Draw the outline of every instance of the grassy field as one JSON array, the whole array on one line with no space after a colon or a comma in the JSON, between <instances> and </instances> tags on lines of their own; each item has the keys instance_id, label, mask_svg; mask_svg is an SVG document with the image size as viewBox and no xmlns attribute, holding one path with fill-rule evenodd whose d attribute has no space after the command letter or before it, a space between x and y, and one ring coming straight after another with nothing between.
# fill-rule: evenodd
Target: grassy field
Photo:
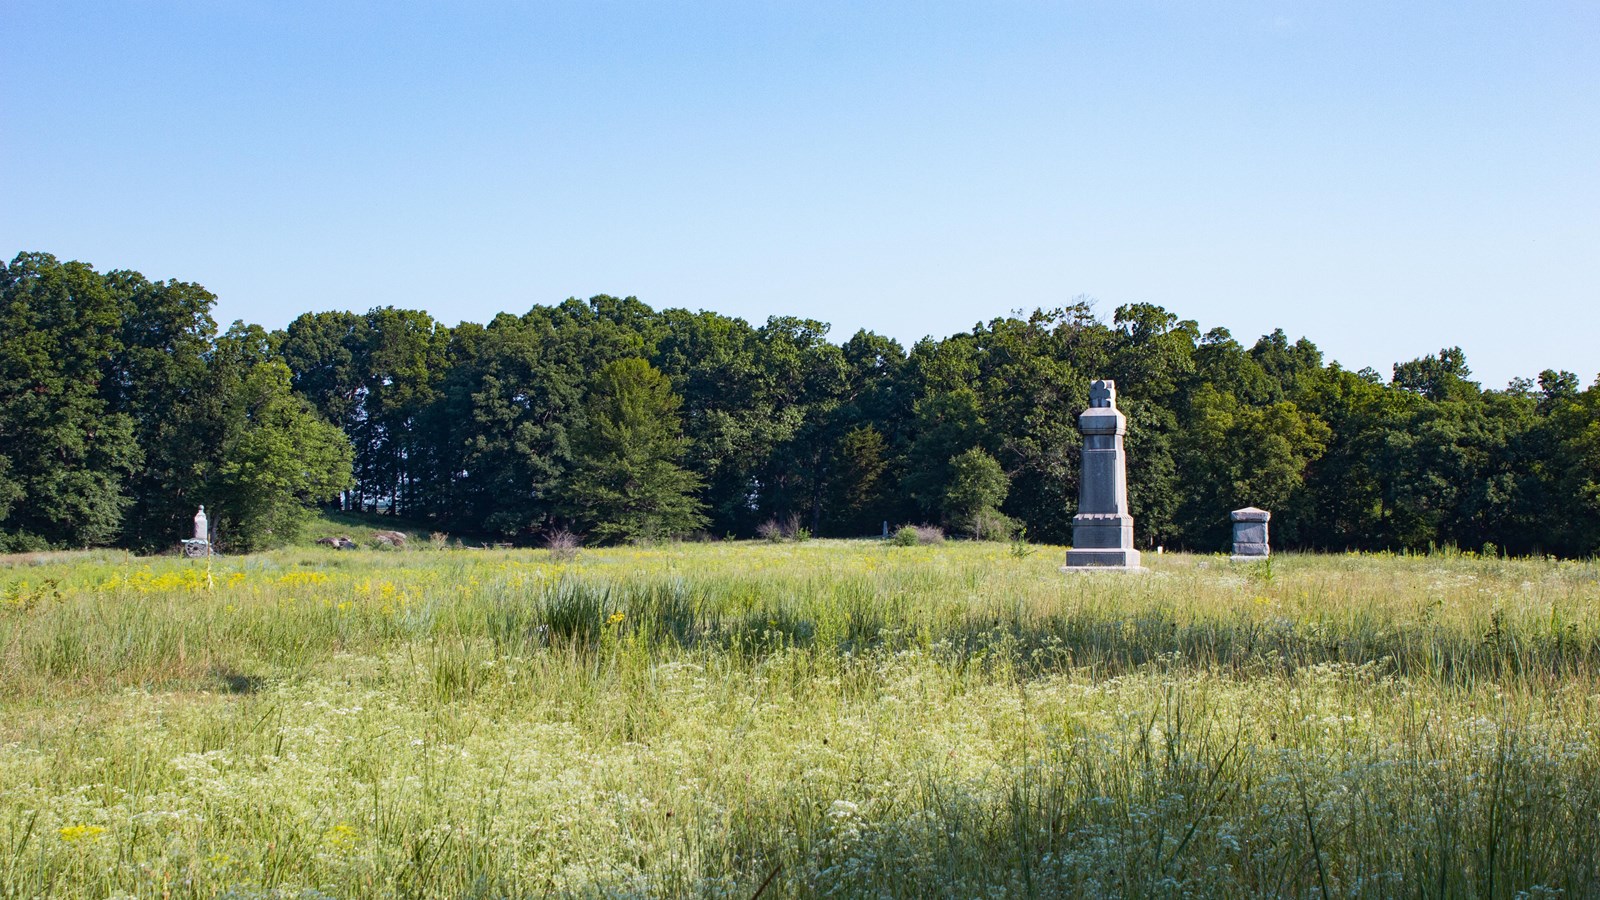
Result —
<instances>
[{"instance_id":1,"label":"grassy field","mask_svg":"<svg viewBox=\"0 0 1600 900\"><path fill-rule=\"evenodd\" d=\"M1269 566L1236 567L1217 557L1147 555L1147 576L1061 575L1057 548L1022 555L999 543L896 548L873 541L712 544L590 551L564 563L539 550L292 551L206 563L97 553L0 561L0 896L640 896L1157 896L1600 897L1600 564L1462 557L1278 556Z\"/></svg>"}]
</instances>

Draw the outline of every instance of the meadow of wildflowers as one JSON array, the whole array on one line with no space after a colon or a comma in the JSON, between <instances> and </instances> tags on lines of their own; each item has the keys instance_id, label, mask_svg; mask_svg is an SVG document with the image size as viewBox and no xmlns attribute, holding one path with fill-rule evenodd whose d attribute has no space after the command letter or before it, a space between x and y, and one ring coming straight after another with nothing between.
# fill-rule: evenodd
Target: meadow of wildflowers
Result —
<instances>
[{"instance_id":1,"label":"meadow of wildflowers","mask_svg":"<svg viewBox=\"0 0 1600 900\"><path fill-rule=\"evenodd\" d=\"M593 550L559 560L546 551L284 552L206 562L103 554L7 559L0 574L0 897L80 897L851 896L1582 897L1600 892L1600 564L1462 556L1282 556L1252 569L1214 557L1159 555L1146 576L1061 575L1058 550L1022 555L1003 545L811 541Z\"/></svg>"}]
</instances>

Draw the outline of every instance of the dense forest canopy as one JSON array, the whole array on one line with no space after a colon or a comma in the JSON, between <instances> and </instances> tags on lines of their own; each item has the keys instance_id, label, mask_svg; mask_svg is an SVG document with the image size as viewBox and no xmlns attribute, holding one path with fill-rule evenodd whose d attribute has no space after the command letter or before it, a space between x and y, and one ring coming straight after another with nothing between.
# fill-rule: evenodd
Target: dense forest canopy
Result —
<instances>
[{"instance_id":1,"label":"dense forest canopy","mask_svg":"<svg viewBox=\"0 0 1600 900\"><path fill-rule=\"evenodd\" d=\"M708 311L654 310L635 299L600 296L449 327L414 309L305 313L280 332L238 322L221 334L210 314L215 298L201 287L24 252L0 269L0 548L119 544L144 550L172 545L200 502L215 514L221 541L243 549L291 538L308 504L340 501L432 523L438 530L526 539L567 527L598 539L646 539L687 532L750 537L767 521L794 521L818 535L875 535L883 523L932 522L993 535L1002 521L1040 540L1067 542L1076 502L1079 437L1074 424L1093 378L1115 378L1128 423L1129 493L1139 544L1212 551L1226 546L1229 510L1249 505L1272 509L1275 544L1306 549L1413 549L1448 545L1521 554L1593 555L1600 546L1600 378L1585 389L1574 373L1554 371L1485 391L1456 347L1395 366L1391 380L1326 361L1313 343L1275 331L1249 345L1149 304L1122 305L1106 323L1084 302L1002 318L909 347L864 330L836 345L821 321L776 316L759 326Z\"/></svg>"}]
</instances>

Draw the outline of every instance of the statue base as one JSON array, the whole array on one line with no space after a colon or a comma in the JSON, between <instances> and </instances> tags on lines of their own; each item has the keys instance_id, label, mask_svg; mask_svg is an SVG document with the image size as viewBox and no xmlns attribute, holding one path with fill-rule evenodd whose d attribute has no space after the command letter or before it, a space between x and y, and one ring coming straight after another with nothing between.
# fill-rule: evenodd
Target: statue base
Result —
<instances>
[{"instance_id":1,"label":"statue base","mask_svg":"<svg viewBox=\"0 0 1600 900\"><path fill-rule=\"evenodd\" d=\"M1074 517L1072 546L1067 553L1064 571L1101 569L1142 571L1140 552L1132 548L1133 540L1132 517L1125 514L1080 514Z\"/></svg>"},{"instance_id":2,"label":"statue base","mask_svg":"<svg viewBox=\"0 0 1600 900\"><path fill-rule=\"evenodd\" d=\"M1086 571L1103 570L1146 571L1141 565L1141 552L1130 548L1115 548L1083 549L1073 548L1068 551L1062 571Z\"/></svg>"}]
</instances>

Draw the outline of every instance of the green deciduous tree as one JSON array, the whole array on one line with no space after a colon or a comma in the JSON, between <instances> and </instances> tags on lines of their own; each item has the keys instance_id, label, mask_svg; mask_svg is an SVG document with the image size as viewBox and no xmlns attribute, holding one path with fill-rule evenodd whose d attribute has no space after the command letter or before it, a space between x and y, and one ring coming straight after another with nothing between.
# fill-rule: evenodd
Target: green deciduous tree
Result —
<instances>
[{"instance_id":1,"label":"green deciduous tree","mask_svg":"<svg viewBox=\"0 0 1600 900\"><path fill-rule=\"evenodd\" d=\"M1192 399L1193 417L1180 442L1179 463L1185 475L1186 494L1180 517L1186 535L1205 549L1222 549L1227 539L1229 511L1248 505L1282 512L1294 508L1297 493L1303 487L1308 466L1322 455L1331 433L1326 424L1288 400L1262 406L1249 405L1210 385L1203 385Z\"/></svg>"},{"instance_id":2,"label":"green deciduous tree","mask_svg":"<svg viewBox=\"0 0 1600 900\"><path fill-rule=\"evenodd\" d=\"M0 451L6 458L0 469L0 502L8 507L0 523L0 544L11 547L86 546L110 543L121 534L124 512L130 502L126 484L143 461L131 417L114 410L104 397L110 362L119 351L120 306L100 275L81 262L61 263L46 253L22 253L0 268Z\"/></svg>"},{"instance_id":3,"label":"green deciduous tree","mask_svg":"<svg viewBox=\"0 0 1600 900\"><path fill-rule=\"evenodd\" d=\"M325 417L349 434L355 449L356 498L387 502L394 513L414 513L427 504L418 497L429 490L433 466L431 443L419 434L427 409L437 399L437 386L445 375L450 330L440 327L427 312L381 307L358 316L352 313L304 314L291 323L281 338L281 353L293 372L295 389Z\"/></svg>"},{"instance_id":4,"label":"green deciduous tree","mask_svg":"<svg viewBox=\"0 0 1600 900\"><path fill-rule=\"evenodd\" d=\"M1395 387L1411 392L1435 402L1476 399L1479 393L1479 385L1468 380L1471 373L1460 347L1443 348L1437 355L1430 355L1404 363L1396 364L1393 369L1393 383Z\"/></svg>"},{"instance_id":5,"label":"green deciduous tree","mask_svg":"<svg viewBox=\"0 0 1600 900\"><path fill-rule=\"evenodd\" d=\"M448 370L437 386L435 400L419 414L417 427L428 432L428 444L415 450L428 460L422 510L455 527L514 536L549 526L557 512L560 484L570 471L572 431L581 422L584 383L612 359L642 354L645 342L636 325L648 309L634 300L600 296L587 301L569 300L556 307L536 307L523 316L500 314L486 327L465 323L452 330L446 352Z\"/></svg>"},{"instance_id":6,"label":"green deciduous tree","mask_svg":"<svg viewBox=\"0 0 1600 900\"><path fill-rule=\"evenodd\" d=\"M758 330L767 395L774 421L783 433L757 474L757 506L762 518L800 516L814 529L820 528L831 453L847 422L842 403L849 368L840 349L825 339L830 326L816 320L777 315Z\"/></svg>"},{"instance_id":7,"label":"green deciduous tree","mask_svg":"<svg viewBox=\"0 0 1600 900\"><path fill-rule=\"evenodd\" d=\"M1001 521L999 507L1005 501L1011 482L997 461L979 448L972 448L950 459L950 476L944 493L943 512L948 523L980 538L998 536L986 533Z\"/></svg>"},{"instance_id":8,"label":"green deciduous tree","mask_svg":"<svg viewBox=\"0 0 1600 900\"><path fill-rule=\"evenodd\" d=\"M1095 376L1113 378L1118 384L1119 403L1128 419L1128 430L1125 440L1130 470L1139 474L1129 479L1128 489L1130 510L1134 518L1136 541L1146 545L1181 537L1177 517L1182 491L1177 442L1180 429L1177 413L1184 385L1191 380L1195 366L1193 355L1199 339L1197 322L1182 319L1158 306L1141 303L1118 307L1113 317L1114 331L1108 368Z\"/></svg>"},{"instance_id":9,"label":"green deciduous tree","mask_svg":"<svg viewBox=\"0 0 1600 900\"><path fill-rule=\"evenodd\" d=\"M325 419L348 433L353 433L360 425L369 367L365 359L369 343L367 319L350 311L304 313L290 323L280 340L280 353L291 371L293 386Z\"/></svg>"},{"instance_id":10,"label":"green deciduous tree","mask_svg":"<svg viewBox=\"0 0 1600 900\"><path fill-rule=\"evenodd\" d=\"M227 548L253 550L294 540L306 522L311 504L328 499L351 485L353 453L345 434L318 417L307 401L292 391L289 367L277 359L252 360L248 345L255 335L229 333L220 349L217 375L225 384L219 462L208 490L219 538Z\"/></svg>"},{"instance_id":11,"label":"green deciduous tree","mask_svg":"<svg viewBox=\"0 0 1600 900\"><path fill-rule=\"evenodd\" d=\"M1545 494L1552 501L1541 520L1550 527L1550 546L1545 549L1576 555L1600 553L1600 377L1594 384L1580 394L1573 394L1552 404L1549 417L1550 451L1543 475L1548 485Z\"/></svg>"},{"instance_id":12,"label":"green deciduous tree","mask_svg":"<svg viewBox=\"0 0 1600 900\"><path fill-rule=\"evenodd\" d=\"M122 543L142 550L168 547L189 531L189 523L216 462L217 417L221 408L209 362L216 337L216 324L210 313L216 298L199 285L175 281L153 282L136 272L116 271L105 275L106 284L120 308L119 341L102 391L111 409L131 419L144 461L127 482L131 503L125 517Z\"/></svg>"},{"instance_id":13,"label":"green deciduous tree","mask_svg":"<svg viewBox=\"0 0 1600 900\"><path fill-rule=\"evenodd\" d=\"M1456 399L1420 404L1400 428L1388 435L1385 472L1392 487L1390 494L1391 538L1398 547L1424 548L1431 543L1449 543L1475 550L1488 541L1505 547L1507 538L1515 536L1519 473L1527 464L1517 459L1524 437L1534 420L1534 402L1531 398L1498 394L1476 395L1453 391Z\"/></svg>"},{"instance_id":14,"label":"green deciduous tree","mask_svg":"<svg viewBox=\"0 0 1600 900\"><path fill-rule=\"evenodd\" d=\"M923 515L932 517L940 515L951 476L951 461L963 452L976 446L984 436L985 427L977 394L969 387L961 387L951 390L927 395L915 402L912 432L915 436L906 452L905 472L901 481L909 499L915 502Z\"/></svg>"},{"instance_id":15,"label":"green deciduous tree","mask_svg":"<svg viewBox=\"0 0 1600 900\"><path fill-rule=\"evenodd\" d=\"M1303 411L1324 421L1331 429L1326 449L1318 459L1308 462L1305 489L1299 496L1295 510L1276 512L1272 531L1294 545L1338 549L1390 546L1385 537L1393 491L1386 472L1387 441L1420 401L1413 395L1387 387L1373 371L1351 372L1333 366L1321 381L1296 401Z\"/></svg>"},{"instance_id":16,"label":"green deciduous tree","mask_svg":"<svg viewBox=\"0 0 1600 900\"><path fill-rule=\"evenodd\" d=\"M761 335L744 320L711 313L673 309L662 312L663 328L652 358L682 399L682 417L688 444L684 464L702 479L711 528L719 533L754 534L761 510L761 475L776 446L793 435L794 416L777 410L771 381L763 371Z\"/></svg>"}]
</instances>

